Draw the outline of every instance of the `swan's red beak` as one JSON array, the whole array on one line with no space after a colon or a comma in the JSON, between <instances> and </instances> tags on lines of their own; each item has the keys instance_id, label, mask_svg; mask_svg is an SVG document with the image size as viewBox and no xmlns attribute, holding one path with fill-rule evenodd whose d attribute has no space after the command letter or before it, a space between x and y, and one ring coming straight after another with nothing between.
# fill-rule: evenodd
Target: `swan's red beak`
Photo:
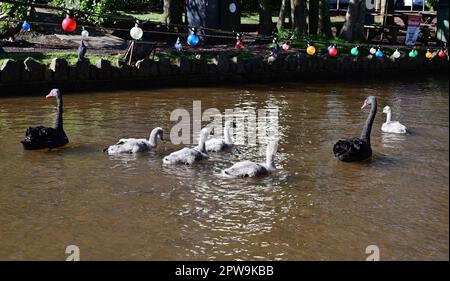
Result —
<instances>
[{"instance_id":1,"label":"swan's red beak","mask_svg":"<svg viewBox=\"0 0 450 281\"><path fill-rule=\"evenodd\" d=\"M365 100L361 108L361 110L366 108L369 104L367 101L368 100Z\"/></svg>"}]
</instances>

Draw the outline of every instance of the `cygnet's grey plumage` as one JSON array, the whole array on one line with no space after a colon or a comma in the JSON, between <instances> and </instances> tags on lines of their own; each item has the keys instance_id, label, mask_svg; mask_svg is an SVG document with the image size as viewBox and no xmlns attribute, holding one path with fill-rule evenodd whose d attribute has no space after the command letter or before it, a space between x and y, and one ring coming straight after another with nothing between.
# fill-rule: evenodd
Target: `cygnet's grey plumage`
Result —
<instances>
[{"instance_id":1,"label":"cygnet's grey plumage","mask_svg":"<svg viewBox=\"0 0 450 281\"><path fill-rule=\"evenodd\" d=\"M163 140L163 128L158 127L153 129L148 140L146 139L129 138L125 139L121 139L114 145L110 146L103 151L109 152L107 153L111 155L123 153L135 153L147 151L157 147L157 139Z\"/></svg>"},{"instance_id":2,"label":"cygnet's grey plumage","mask_svg":"<svg viewBox=\"0 0 450 281\"><path fill-rule=\"evenodd\" d=\"M268 144L266 152L266 163L257 163L250 161L245 161L239 162L235 164L231 167L222 171L223 175L230 177L236 177L234 178L243 177L255 177L264 176L268 175L276 170L275 163L275 156L278 149L278 141L273 141Z\"/></svg>"},{"instance_id":3,"label":"cygnet's grey plumage","mask_svg":"<svg viewBox=\"0 0 450 281\"><path fill-rule=\"evenodd\" d=\"M206 127L200 131L199 143L197 147L193 148L184 148L180 150L174 152L167 156L163 158L163 163L169 165L180 164L191 165L193 164L209 158L208 154L206 150L205 144L209 131Z\"/></svg>"},{"instance_id":4,"label":"cygnet's grey plumage","mask_svg":"<svg viewBox=\"0 0 450 281\"><path fill-rule=\"evenodd\" d=\"M206 141L206 150L209 152L219 152L230 149L234 146L231 136L230 132L231 128L234 125L233 121L227 121L226 120L223 135L224 133L224 138L216 138L210 139Z\"/></svg>"}]
</instances>

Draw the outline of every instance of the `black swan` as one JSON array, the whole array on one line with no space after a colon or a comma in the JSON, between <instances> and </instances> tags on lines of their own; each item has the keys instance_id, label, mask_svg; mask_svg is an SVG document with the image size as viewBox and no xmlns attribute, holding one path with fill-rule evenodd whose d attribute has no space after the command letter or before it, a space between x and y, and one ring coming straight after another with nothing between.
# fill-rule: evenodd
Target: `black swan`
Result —
<instances>
[{"instance_id":1,"label":"black swan","mask_svg":"<svg viewBox=\"0 0 450 281\"><path fill-rule=\"evenodd\" d=\"M24 149L30 150L48 148L54 148L63 146L68 143L68 139L63 129L63 103L61 94L59 89L53 89L45 98L56 97L57 101L57 115L55 124L55 128L40 126L34 127L30 127L27 129L25 139L21 141Z\"/></svg>"},{"instance_id":2,"label":"black swan","mask_svg":"<svg viewBox=\"0 0 450 281\"><path fill-rule=\"evenodd\" d=\"M369 115L363 128L362 133L360 138L356 138L343 140L339 140L333 147L333 151L336 157L340 160L346 162L361 161L367 159L372 156L372 152L370 140L371 130L375 117L377 110L377 102L376 97L370 96L365 100L361 109L365 108L369 105L371 105L371 109Z\"/></svg>"}]
</instances>

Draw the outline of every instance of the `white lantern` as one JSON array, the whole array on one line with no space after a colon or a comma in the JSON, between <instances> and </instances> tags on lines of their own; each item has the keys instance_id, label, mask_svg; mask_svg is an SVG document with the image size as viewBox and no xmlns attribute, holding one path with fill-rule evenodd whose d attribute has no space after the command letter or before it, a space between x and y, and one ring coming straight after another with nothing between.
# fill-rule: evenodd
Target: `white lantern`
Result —
<instances>
[{"instance_id":1,"label":"white lantern","mask_svg":"<svg viewBox=\"0 0 450 281\"><path fill-rule=\"evenodd\" d=\"M376 54L377 50L377 48L376 50L373 46L370 50L370 54L372 54L372 55Z\"/></svg>"},{"instance_id":2,"label":"white lantern","mask_svg":"<svg viewBox=\"0 0 450 281\"><path fill-rule=\"evenodd\" d=\"M397 49L393 54L392 57L396 59L400 58L401 54Z\"/></svg>"},{"instance_id":3,"label":"white lantern","mask_svg":"<svg viewBox=\"0 0 450 281\"><path fill-rule=\"evenodd\" d=\"M135 24L135 25L130 31L130 35L134 40L138 40L142 38L143 36L143 30L137 25L139 24Z\"/></svg>"},{"instance_id":4,"label":"white lantern","mask_svg":"<svg viewBox=\"0 0 450 281\"><path fill-rule=\"evenodd\" d=\"M81 35L84 39L85 38L89 37L89 32L86 30L85 29L83 26L82 29Z\"/></svg>"}]
</instances>

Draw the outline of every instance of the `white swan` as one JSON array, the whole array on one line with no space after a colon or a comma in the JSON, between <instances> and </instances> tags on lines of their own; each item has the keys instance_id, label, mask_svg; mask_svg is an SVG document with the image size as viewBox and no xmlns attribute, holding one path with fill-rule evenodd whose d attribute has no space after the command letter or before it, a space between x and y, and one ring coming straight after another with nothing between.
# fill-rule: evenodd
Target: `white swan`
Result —
<instances>
[{"instance_id":1,"label":"white swan","mask_svg":"<svg viewBox=\"0 0 450 281\"><path fill-rule=\"evenodd\" d=\"M219 152L232 148L234 145L230 134L230 130L232 126L235 126L233 121L227 121L225 122L224 133L224 139L219 138L215 138L207 140L205 144L206 146L206 150L209 152Z\"/></svg>"},{"instance_id":2,"label":"white swan","mask_svg":"<svg viewBox=\"0 0 450 281\"><path fill-rule=\"evenodd\" d=\"M276 170L275 163L275 155L278 149L278 141L273 141L268 144L266 152L266 163L257 163L249 161L245 161L239 162L235 164L231 167L222 171L224 176L233 177L255 177L268 175Z\"/></svg>"},{"instance_id":3,"label":"white swan","mask_svg":"<svg viewBox=\"0 0 450 281\"><path fill-rule=\"evenodd\" d=\"M389 106L385 106L383 110L383 113L387 114L387 117L386 122L382 125L381 129L383 132L392 133L404 134L407 133L407 128L403 125L397 121L391 121L391 117L392 113L391 109Z\"/></svg>"},{"instance_id":4,"label":"white swan","mask_svg":"<svg viewBox=\"0 0 450 281\"><path fill-rule=\"evenodd\" d=\"M206 127L200 131L199 143L197 147L193 148L184 148L178 151L176 151L167 156L163 158L163 164L170 164L168 165L176 164L180 164L191 165L195 163L209 158L208 154L206 150L205 143L208 136L209 131Z\"/></svg>"},{"instance_id":5,"label":"white swan","mask_svg":"<svg viewBox=\"0 0 450 281\"><path fill-rule=\"evenodd\" d=\"M157 145L157 140L158 136L163 141L163 128L158 127L153 129L148 140L144 139L129 138L127 139L121 139L114 145L108 147L103 151L107 151L111 155L123 153L134 153L146 151L155 148Z\"/></svg>"}]
</instances>

